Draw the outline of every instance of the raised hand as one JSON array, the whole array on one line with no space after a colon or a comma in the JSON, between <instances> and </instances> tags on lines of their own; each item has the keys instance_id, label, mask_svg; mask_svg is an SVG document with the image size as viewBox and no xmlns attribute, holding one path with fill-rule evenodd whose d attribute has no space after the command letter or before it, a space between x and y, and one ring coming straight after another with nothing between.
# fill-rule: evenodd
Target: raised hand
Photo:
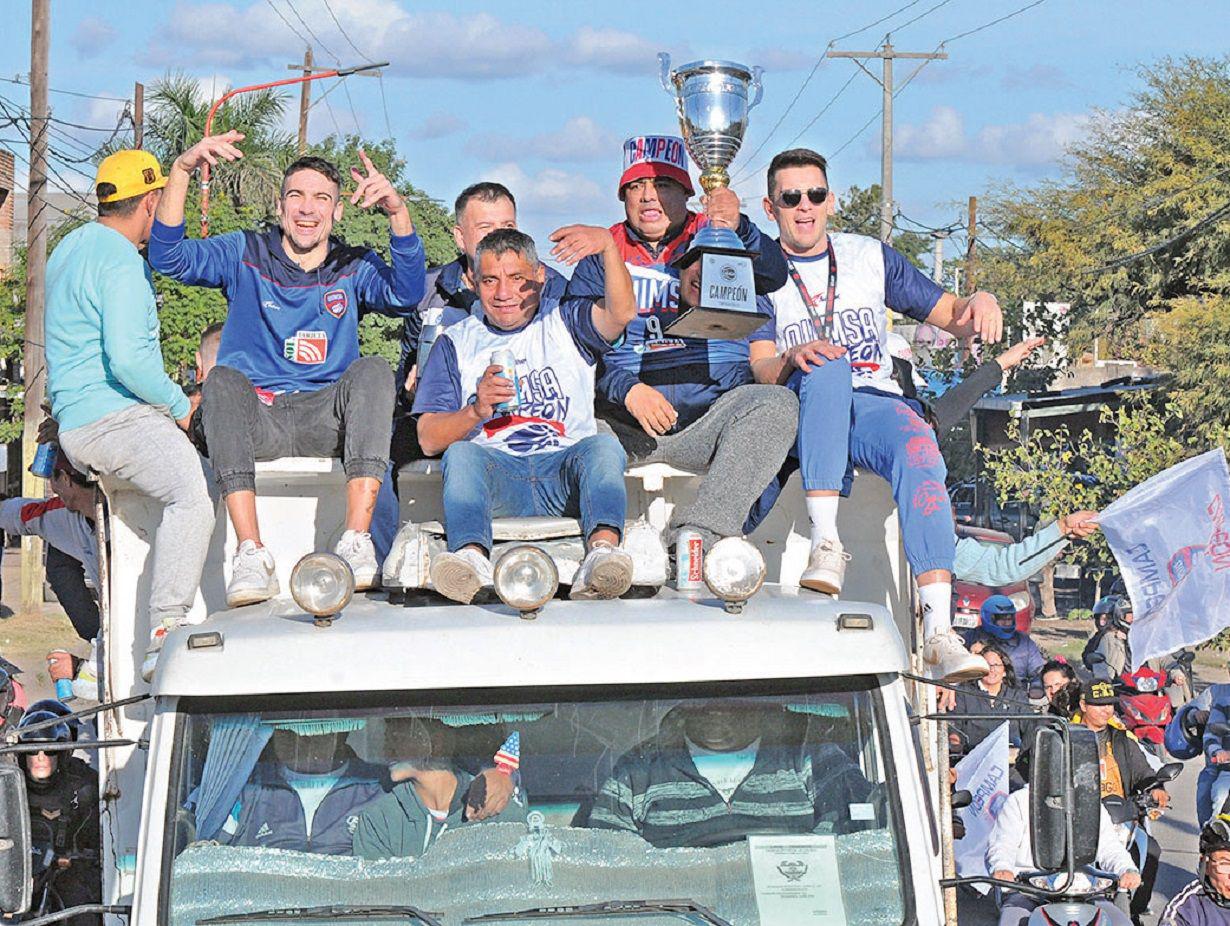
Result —
<instances>
[{"instance_id":1,"label":"raised hand","mask_svg":"<svg viewBox=\"0 0 1230 926\"><path fill-rule=\"evenodd\" d=\"M363 149L359 149L359 155L364 171L351 166L350 173L356 184L356 188L350 197L351 204L363 208L379 207L386 215L391 216L406 209L404 201L393 185L376 167Z\"/></svg>"},{"instance_id":2,"label":"raised hand","mask_svg":"<svg viewBox=\"0 0 1230 926\"><path fill-rule=\"evenodd\" d=\"M219 161L234 161L243 158L243 153L236 144L245 138L244 134L235 129L221 134L206 137L179 155L172 164L189 174L203 165L216 166Z\"/></svg>"}]
</instances>

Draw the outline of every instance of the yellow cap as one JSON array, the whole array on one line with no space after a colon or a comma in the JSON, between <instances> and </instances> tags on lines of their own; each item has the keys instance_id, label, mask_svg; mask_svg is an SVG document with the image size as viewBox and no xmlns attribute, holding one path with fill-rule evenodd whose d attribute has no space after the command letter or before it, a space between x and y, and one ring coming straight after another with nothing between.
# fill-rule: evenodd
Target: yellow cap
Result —
<instances>
[{"instance_id":1,"label":"yellow cap","mask_svg":"<svg viewBox=\"0 0 1230 926\"><path fill-rule=\"evenodd\" d=\"M105 182L117 188L114 194L99 198L99 202L112 202L126 199L164 187L167 181L156 158L147 151L135 149L124 149L111 154L99 164L95 182L96 186Z\"/></svg>"}]
</instances>

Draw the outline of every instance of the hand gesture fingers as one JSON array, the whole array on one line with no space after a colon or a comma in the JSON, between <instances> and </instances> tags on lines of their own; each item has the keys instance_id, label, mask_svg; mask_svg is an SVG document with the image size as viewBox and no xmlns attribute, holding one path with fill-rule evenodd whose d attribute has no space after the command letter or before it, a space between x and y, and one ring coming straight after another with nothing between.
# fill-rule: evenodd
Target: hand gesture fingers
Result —
<instances>
[{"instance_id":1,"label":"hand gesture fingers","mask_svg":"<svg viewBox=\"0 0 1230 926\"><path fill-rule=\"evenodd\" d=\"M568 225L560 228L551 233L548 239L556 243L551 252L552 256L564 263L572 265L589 255L600 253L607 247L614 245L609 230L595 226L577 225Z\"/></svg>"}]
</instances>

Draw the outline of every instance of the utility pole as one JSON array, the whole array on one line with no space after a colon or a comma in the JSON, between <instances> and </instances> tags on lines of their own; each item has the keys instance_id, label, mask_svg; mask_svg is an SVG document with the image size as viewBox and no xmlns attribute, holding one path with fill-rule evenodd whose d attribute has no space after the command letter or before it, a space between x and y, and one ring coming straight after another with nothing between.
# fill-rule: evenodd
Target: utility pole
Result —
<instances>
[{"instance_id":1,"label":"utility pole","mask_svg":"<svg viewBox=\"0 0 1230 926\"><path fill-rule=\"evenodd\" d=\"M966 258L966 284L969 294L976 292L976 238L977 228L976 224L977 202L977 196L970 196L968 202L968 223L967 227L968 243Z\"/></svg>"},{"instance_id":2,"label":"utility pole","mask_svg":"<svg viewBox=\"0 0 1230 926\"><path fill-rule=\"evenodd\" d=\"M30 144L28 196L26 296L23 357L24 413L22 440L22 494L27 497L42 497L44 481L28 472L35 453L38 429L43 413L41 407L45 393L46 373L44 351L44 307L48 225L46 212L48 107L49 12L50 0L32 0L31 15L30 105ZM42 543L38 537L23 537L21 565L21 610L28 613L41 611L43 582Z\"/></svg>"},{"instance_id":3,"label":"utility pole","mask_svg":"<svg viewBox=\"0 0 1230 926\"><path fill-rule=\"evenodd\" d=\"M898 59L918 59L922 61L914 73L931 60L948 58L946 52L921 53L896 51L887 38L881 48L873 51L829 51L826 58L850 58L869 76L881 85L883 93L882 114L881 212L880 217L880 241L890 243L893 223L892 146L894 81L893 76L893 60ZM882 62L882 77L877 77L863 64L861 59L879 58Z\"/></svg>"},{"instance_id":4,"label":"utility pole","mask_svg":"<svg viewBox=\"0 0 1230 926\"><path fill-rule=\"evenodd\" d=\"M950 233L941 230L932 232L933 242L933 272L932 277L934 282L942 285L943 279L944 243Z\"/></svg>"},{"instance_id":5,"label":"utility pole","mask_svg":"<svg viewBox=\"0 0 1230 926\"><path fill-rule=\"evenodd\" d=\"M306 152L307 144L307 133L311 94L311 81L305 80L300 85L301 90L298 135L298 152L301 156ZM288 70L301 70L305 77L310 76L313 72L313 58L311 45L305 49L303 63L287 65Z\"/></svg>"},{"instance_id":6,"label":"utility pole","mask_svg":"<svg viewBox=\"0 0 1230 926\"><path fill-rule=\"evenodd\" d=\"M134 105L133 112L134 134L134 147L140 150L143 146L144 91L144 85L140 82L136 82L134 89Z\"/></svg>"}]
</instances>

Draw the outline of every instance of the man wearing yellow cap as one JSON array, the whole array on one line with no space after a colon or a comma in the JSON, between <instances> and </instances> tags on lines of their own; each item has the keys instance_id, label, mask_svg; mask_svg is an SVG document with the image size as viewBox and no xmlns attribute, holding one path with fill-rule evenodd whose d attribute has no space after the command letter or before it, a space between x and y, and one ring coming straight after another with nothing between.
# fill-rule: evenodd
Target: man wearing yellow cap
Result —
<instances>
[{"instance_id":1,"label":"man wearing yellow cap","mask_svg":"<svg viewBox=\"0 0 1230 926\"><path fill-rule=\"evenodd\" d=\"M61 446L79 470L123 478L164 505L164 513L155 537L148 617L152 640L142 672L149 679L166 631L182 623L196 594L215 518L201 459L185 434L193 408L187 395L165 372L159 338L159 322L150 272L138 249L147 243L165 178L155 157L141 150L121 150L99 164L96 181L98 219L69 233L56 247L48 263L45 331L48 390Z\"/></svg>"}]
</instances>

